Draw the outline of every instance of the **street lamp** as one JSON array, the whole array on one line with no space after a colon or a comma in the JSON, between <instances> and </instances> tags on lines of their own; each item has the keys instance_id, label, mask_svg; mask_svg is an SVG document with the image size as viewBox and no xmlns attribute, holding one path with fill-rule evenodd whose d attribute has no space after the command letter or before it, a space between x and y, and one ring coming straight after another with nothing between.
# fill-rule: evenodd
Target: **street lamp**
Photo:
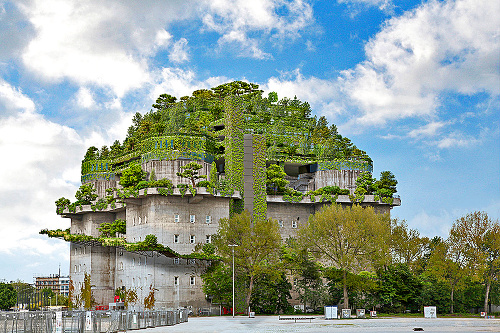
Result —
<instances>
[{"instance_id":1,"label":"street lamp","mask_svg":"<svg viewBox=\"0 0 500 333\"><path fill-rule=\"evenodd\" d=\"M235 271L234 266L235 268L234 259L234 247L239 246L236 244L229 244L228 247L229 245L232 249L232 315L234 319L235 313Z\"/></svg>"}]
</instances>

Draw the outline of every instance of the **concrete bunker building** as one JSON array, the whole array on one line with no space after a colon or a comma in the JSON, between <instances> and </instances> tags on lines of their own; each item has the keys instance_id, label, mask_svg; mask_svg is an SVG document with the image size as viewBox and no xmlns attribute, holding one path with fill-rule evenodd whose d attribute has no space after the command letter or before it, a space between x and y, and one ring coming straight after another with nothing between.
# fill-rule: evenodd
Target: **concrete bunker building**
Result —
<instances>
[{"instance_id":1,"label":"concrete bunker building","mask_svg":"<svg viewBox=\"0 0 500 333\"><path fill-rule=\"evenodd\" d=\"M372 206L379 213L389 213L392 207L400 205L399 197L384 198L374 195L355 196L356 179L364 171L372 172L372 161L364 156L353 156L341 159L317 152L321 146L312 142L308 117L304 117L305 126L291 126L286 115L271 115L267 122L270 126L262 126L261 115L249 112L242 97L228 96L223 101L223 117L210 124L211 135L176 133L169 135L151 135L126 154L112 158L99 156L82 161L81 184L93 184L99 198L91 205L58 207L58 214L71 220L70 232L45 231L49 236L63 238L70 241L70 276L77 291L81 287L85 273L90 273L93 293L99 306L112 302L116 288L136 288L139 301L148 295L150 286L156 288L156 308L174 308L187 306L204 307L210 304L203 292L200 276L208 262L192 254L197 243L211 243L211 236L217 232L219 219L229 217L232 213L246 209L256 218L272 218L278 222L283 239L295 235L298 227L324 205L334 202L343 205L351 205L356 202L363 206ZM137 164L150 176L153 172L158 180L166 178L172 182L172 188L145 188L135 191L122 191L119 181L122 171ZM176 187L187 181L175 174L191 160L201 164L200 174L210 176L216 167L218 187ZM296 190L294 195L266 195L266 167L277 163L284 167L290 187ZM102 239L98 228L103 223L111 223L118 219L126 220L126 234L120 236L121 241ZM308 191L313 191L326 186L336 186L348 190L348 194L323 196L314 198L304 194ZM144 242L147 235L156 235L158 245L155 250L127 245ZM111 196L117 199L109 203L101 199Z\"/></svg>"}]
</instances>

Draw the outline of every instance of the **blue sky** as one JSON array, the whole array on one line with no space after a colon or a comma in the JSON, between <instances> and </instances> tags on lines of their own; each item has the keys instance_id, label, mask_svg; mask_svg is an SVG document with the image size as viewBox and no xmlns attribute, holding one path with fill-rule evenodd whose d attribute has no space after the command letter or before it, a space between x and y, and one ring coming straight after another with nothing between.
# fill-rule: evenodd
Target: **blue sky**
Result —
<instances>
[{"instance_id":1,"label":"blue sky","mask_svg":"<svg viewBox=\"0 0 500 333\"><path fill-rule=\"evenodd\" d=\"M500 169L499 91L500 87L500 2L485 0L428 1L368 0L308 1L303 0L207 1L30 0L0 1L0 185L0 279L32 281L33 274L55 274L60 264L63 274L68 272L69 244L37 235L41 228L67 228L70 222L55 215L54 201L61 196L72 198L79 184L80 162L88 145L110 145L116 139L123 140L134 112L147 112L158 95L164 92L179 97L232 80L243 80L258 83L265 92L276 91L280 97L296 97L310 103L316 115L324 115L346 136L373 158L375 177L386 169L396 174L402 205L393 209L393 216L404 220L424 236L445 236L456 218L477 210L486 211L494 220L500 217L499 173Z\"/></svg>"}]
</instances>

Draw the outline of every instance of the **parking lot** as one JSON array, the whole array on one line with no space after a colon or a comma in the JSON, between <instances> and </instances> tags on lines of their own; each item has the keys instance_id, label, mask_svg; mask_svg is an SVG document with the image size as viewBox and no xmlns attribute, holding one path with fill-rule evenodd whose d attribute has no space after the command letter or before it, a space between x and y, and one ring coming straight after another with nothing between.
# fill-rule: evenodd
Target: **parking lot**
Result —
<instances>
[{"instance_id":1,"label":"parking lot","mask_svg":"<svg viewBox=\"0 0 500 333\"><path fill-rule=\"evenodd\" d=\"M289 332L414 332L414 328L420 328L427 332L465 332L500 332L500 319L466 318L436 318L432 319L418 318L386 318L330 320L326 320L321 316L314 316L314 320L300 320L295 323L293 320L279 320L277 316L257 316L256 318L240 317L225 317L191 317L188 322L169 327L161 327L148 329L149 333L178 332L235 332L239 333L252 332L278 332L282 333Z\"/></svg>"}]
</instances>

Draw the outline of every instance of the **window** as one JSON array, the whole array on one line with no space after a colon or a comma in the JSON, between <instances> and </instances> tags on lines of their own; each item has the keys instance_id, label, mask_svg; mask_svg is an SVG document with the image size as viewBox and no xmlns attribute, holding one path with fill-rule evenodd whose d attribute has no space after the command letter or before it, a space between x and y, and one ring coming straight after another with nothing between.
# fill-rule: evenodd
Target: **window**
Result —
<instances>
[{"instance_id":1,"label":"window","mask_svg":"<svg viewBox=\"0 0 500 333\"><path fill-rule=\"evenodd\" d=\"M174 278L174 285L177 285L175 286L179 285L179 278L180 277L176 276Z\"/></svg>"},{"instance_id":2,"label":"window","mask_svg":"<svg viewBox=\"0 0 500 333\"><path fill-rule=\"evenodd\" d=\"M120 262L120 270L123 270L123 262Z\"/></svg>"},{"instance_id":3,"label":"window","mask_svg":"<svg viewBox=\"0 0 500 333\"><path fill-rule=\"evenodd\" d=\"M195 223L195 215L190 215L190 223Z\"/></svg>"},{"instance_id":4,"label":"window","mask_svg":"<svg viewBox=\"0 0 500 333\"><path fill-rule=\"evenodd\" d=\"M192 265L196 264L196 259L188 259L188 264Z\"/></svg>"},{"instance_id":5,"label":"window","mask_svg":"<svg viewBox=\"0 0 500 333\"><path fill-rule=\"evenodd\" d=\"M176 234L174 236L174 243L179 243L179 236L180 235Z\"/></svg>"},{"instance_id":6,"label":"window","mask_svg":"<svg viewBox=\"0 0 500 333\"><path fill-rule=\"evenodd\" d=\"M211 243L211 235L206 235L206 243L208 243L206 244Z\"/></svg>"},{"instance_id":7,"label":"window","mask_svg":"<svg viewBox=\"0 0 500 333\"><path fill-rule=\"evenodd\" d=\"M279 220L278 223L279 227L281 227L281 229L284 225L284 224L283 220Z\"/></svg>"},{"instance_id":8,"label":"window","mask_svg":"<svg viewBox=\"0 0 500 333\"><path fill-rule=\"evenodd\" d=\"M133 217L133 226L137 225L136 224L135 217Z\"/></svg>"},{"instance_id":9,"label":"window","mask_svg":"<svg viewBox=\"0 0 500 333\"><path fill-rule=\"evenodd\" d=\"M291 223L292 228L297 228L297 221L292 221L292 225Z\"/></svg>"},{"instance_id":10,"label":"window","mask_svg":"<svg viewBox=\"0 0 500 333\"><path fill-rule=\"evenodd\" d=\"M133 266L135 266L135 258L133 258L132 265Z\"/></svg>"},{"instance_id":11,"label":"window","mask_svg":"<svg viewBox=\"0 0 500 333\"><path fill-rule=\"evenodd\" d=\"M195 243L195 235L190 235L190 243L193 244Z\"/></svg>"},{"instance_id":12,"label":"window","mask_svg":"<svg viewBox=\"0 0 500 333\"><path fill-rule=\"evenodd\" d=\"M141 225L142 224L141 221L141 217L138 217L138 224Z\"/></svg>"},{"instance_id":13,"label":"window","mask_svg":"<svg viewBox=\"0 0 500 333\"><path fill-rule=\"evenodd\" d=\"M192 276L190 278L190 285L195 285L195 278L196 277Z\"/></svg>"},{"instance_id":14,"label":"window","mask_svg":"<svg viewBox=\"0 0 500 333\"><path fill-rule=\"evenodd\" d=\"M74 272L77 273L77 265L75 265L74 268Z\"/></svg>"},{"instance_id":15,"label":"window","mask_svg":"<svg viewBox=\"0 0 500 333\"><path fill-rule=\"evenodd\" d=\"M147 216L144 216L144 222L146 225L147 221Z\"/></svg>"},{"instance_id":16,"label":"window","mask_svg":"<svg viewBox=\"0 0 500 333\"><path fill-rule=\"evenodd\" d=\"M178 258L174 258L174 264L179 264L180 263L180 259Z\"/></svg>"},{"instance_id":17,"label":"window","mask_svg":"<svg viewBox=\"0 0 500 333\"><path fill-rule=\"evenodd\" d=\"M175 214L174 217L174 221L175 223L179 223L180 219L178 214Z\"/></svg>"},{"instance_id":18,"label":"window","mask_svg":"<svg viewBox=\"0 0 500 333\"><path fill-rule=\"evenodd\" d=\"M212 222L212 217L209 215L207 215L206 218L206 223L209 224Z\"/></svg>"}]
</instances>

